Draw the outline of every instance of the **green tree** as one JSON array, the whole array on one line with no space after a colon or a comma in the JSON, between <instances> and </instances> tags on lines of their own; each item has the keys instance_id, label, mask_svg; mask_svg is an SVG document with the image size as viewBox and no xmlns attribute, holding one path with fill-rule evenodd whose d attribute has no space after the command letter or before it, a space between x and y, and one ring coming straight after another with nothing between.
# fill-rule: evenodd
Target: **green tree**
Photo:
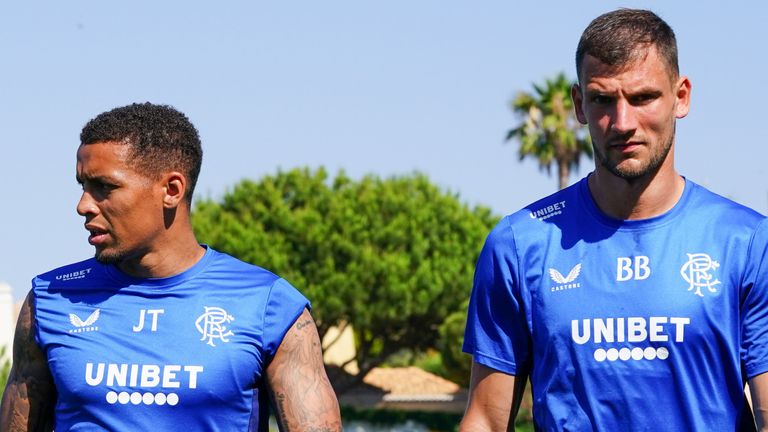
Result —
<instances>
[{"instance_id":1,"label":"green tree","mask_svg":"<svg viewBox=\"0 0 768 432\"><path fill-rule=\"evenodd\" d=\"M470 303L467 299L457 311L449 315L440 327L438 345L441 355L443 368L447 373L445 377L463 386L468 387L470 379L472 363L472 357L461 350L464 337L464 329L467 318L467 310ZM516 430L520 431L533 430L532 423L532 387L529 380L525 389L521 406L515 421Z\"/></svg>"},{"instance_id":2,"label":"green tree","mask_svg":"<svg viewBox=\"0 0 768 432\"><path fill-rule=\"evenodd\" d=\"M475 262L485 236L497 220L486 207L469 208L454 194L442 191L421 174L383 179L371 175L355 182L342 172L331 179L323 168L317 170L297 169L262 178L259 182L245 180L234 186L220 201L206 200L198 202L193 213L193 226L200 240L241 259L262 266L284 277L304 293L313 302L313 313L322 337L331 326L353 325L356 342L356 360L362 376L402 348L421 350L436 345L439 324L468 297Z\"/></svg>"},{"instance_id":3,"label":"green tree","mask_svg":"<svg viewBox=\"0 0 768 432\"><path fill-rule=\"evenodd\" d=\"M439 332L438 347L441 354L442 364L447 373L447 378L465 387L469 386L470 373L472 361L471 356L462 351L465 325L467 318L467 312L469 301L467 298L461 305L458 310L448 315L439 328Z\"/></svg>"},{"instance_id":4,"label":"green tree","mask_svg":"<svg viewBox=\"0 0 768 432\"><path fill-rule=\"evenodd\" d=\"M6 355L7 348L3 345L0 349L0 401L4 393L10 371L11 367L10 359Z\"/></svg>"},{"instance_id":5,"label":"green tree","mask_svg":"<svg viewBox=\"0 0 768 432\"><path fill-rule=\"evenodd\" d=\"M571 169L578 167L582 155L592 156L592 147L590 138L586 129L576 118L570 93L573 82L567 79L561 72L553 79L546 79L543 85L533 84L534 94L520 91L511 103L512 110L522 120L519 125L508 132L507 140L519 140L519 155L520 161L529 156L538 159L540 168L550 174L552 163L557 164L559 189L567 187Z\"/></svg>"}]
</instances>

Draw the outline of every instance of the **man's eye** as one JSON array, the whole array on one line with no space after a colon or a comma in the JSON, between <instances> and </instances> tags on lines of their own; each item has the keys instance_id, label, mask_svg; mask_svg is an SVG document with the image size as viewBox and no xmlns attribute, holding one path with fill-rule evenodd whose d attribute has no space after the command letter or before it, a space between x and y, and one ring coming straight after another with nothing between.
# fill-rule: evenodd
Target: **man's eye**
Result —
<instances>
[{"instance_id":1,"label":"man's eye","mask_svg":"<svg viewBox=\"0 0 768 432\"><path fill-rule=\"evenodd\" d=\"M631 101L634 104L642 104L647 103L655 99L655 96L651 94L642 94L640 95L634 96Z\"/></svg>"},{"instance_id":2,"label":"man's eye","mask_svg":"<svg viewBox=\"0 0 768 432\"><path fill-rule=\"evenodd\" d=\"M594 95L591 99L594 104L604 105L609 103L611 102L611 98L607 96L603 95Z\"/></svg>"},{"instance_id":3,"label":"man's eye","mask_svg":"<svg viewBox=\"0 0 768 432\"><path fill-rule=\"evenodd\" d=\"M90 190L91 193L95 193L103 195L110 193L116 186L112 184L96 181L98 182L84 182L80 184L83 191Z\"/></svg>"}]
</instances>

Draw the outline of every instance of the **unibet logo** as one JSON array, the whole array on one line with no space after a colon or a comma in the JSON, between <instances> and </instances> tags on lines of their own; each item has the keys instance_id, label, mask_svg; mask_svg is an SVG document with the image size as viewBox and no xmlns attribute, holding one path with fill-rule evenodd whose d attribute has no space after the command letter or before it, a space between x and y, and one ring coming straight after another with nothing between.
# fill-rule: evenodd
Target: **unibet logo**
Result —
<instances>
[{"instance_id":1,"label":"unibet logo","mask_svg":"<svg viewBox=\"0 0 768 432\"><path fill-rule=\"evenodd\" d=\"M619 257L617 261L617 281L622 282L632 279L637 280L645 280L650 276L651 272L649 264L650 259L646 256L635 256L634 260L630 257Z\"/></svg>"},{"instance_id":2,"label":"unibet logo","mask_svg":"<svg viewBox=\"0 0 768 432\"><path fill-rule=\"evenodd\" d=\"M191 365L180 365L126 364L100 363L96 364L88 362L85 368L85 379L87 384L91 386L123 387L149 389L180 389L183 382L188 389L196 389L198 377L204 370L203 366ZM179 396L175 393L157 393L133 391L131 394L125 391L119 393L113 390L106 394L107 403L113 404L117 403L138 405L142 403L146 405L154 404L161 405L167 404L173 406L179 403Z\"/></svg>"},{"instance_id":3,"label":"unibet logo","mask_svg":"<svg viewBox=\"0 0 768 432\"><path fill-rule=\"evenodd\" d=\"M595 344L610 343L627 343L635 345L634 347L608 348L610 349L598 348L594 351L594 357L597 361L634 360L644 359L649 360L657 359L665 360L669 355L668 349L664 346L656 348L648 346L648 342L658 343L665 342L684 343L685 327L690 324L690 318L684 317L651 317L647 319L643 317L618 317L616 318L601 318L577 320L571 320L572 339L576 344L583 345L591 341Z\"/></svg>"},{"instance_id":4,"label":"unibet logo","mask_svg":"<svg viewBox=\"0 0 768 432\"><path fill-rule=\"evenodd\" d=\"M91 272L91 268L85 269L65 274L56 275L55 279L61 281L66 281L71 280L82 279L86 277Z\"/></svg>"},{"instance_id":5,"label":"unibet logo","mask_svg":"<svg viewBox=\"0 0 768 432\"><path fill-rule=\"evenodd\" d=\"M535 210L530 212L530 217L533 219L538 219L542 221L554 216L562 214L566 206L566 201L560 201L543 208Z\"/></svg>"}]
</instances>

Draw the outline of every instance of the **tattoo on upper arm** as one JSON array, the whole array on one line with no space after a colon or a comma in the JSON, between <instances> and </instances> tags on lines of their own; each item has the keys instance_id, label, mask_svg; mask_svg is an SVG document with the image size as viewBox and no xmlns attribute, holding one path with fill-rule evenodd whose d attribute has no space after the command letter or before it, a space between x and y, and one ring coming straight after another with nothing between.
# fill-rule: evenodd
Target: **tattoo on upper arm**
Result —
<instances>
[{"instance_id":1,"label":"tattoo on upper arm","mask_svg":"<svg viewBox=\"0 0 768 432\"><path fill-rule=\"evenodd\" d=\"M56 399L56 392L45 357L34 339L32 301L31 293L22 306L14 335L13 364L9 377L0 412L0 429L11 431L53 431L53 410Z\"/></svg>"},{"instance_id":2,"label":"tattoo on upper arm","mask_svg":"<svg viewBox=\"0 0 768 432\"><path fill-rule=\"evenodd\" d=\"M301 322L297 322L296 324L296 328L297 330L301 330L306 327L312 324L314 322L310 319L308 319Z\"/></svg>"},{"instance_id":3,"label":"tattoo on upper arm","mask_svg":"<svg viewBox=\"0 0 768 432\"><path fill-rule=\"evenodd\" d=\"M306 310L283 340L274 359L267 372L273 401L277 409L277 419L282 431L327 431L331 432L342 431L337 400L324 369L320 340L312 319Z\"/></svg>"}]
</instances>

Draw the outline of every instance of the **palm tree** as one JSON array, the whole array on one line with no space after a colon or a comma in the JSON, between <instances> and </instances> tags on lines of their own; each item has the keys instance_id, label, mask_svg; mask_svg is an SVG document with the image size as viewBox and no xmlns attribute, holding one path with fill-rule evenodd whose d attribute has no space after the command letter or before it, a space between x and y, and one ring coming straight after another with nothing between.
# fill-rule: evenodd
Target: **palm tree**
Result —
<instances>
[{"instance_id":1,"label":"palm tree","mask_svg":"<svg viewBox=\"0 0 768 432\"><path fill-rule=\"evenodd\" d=\"M551 175L551 167L554 161L558 169L559 188L563 190L568 184L568 180L571 169L578 167L582 154L592 157L592 149L591 140L585 127L576 119L570 94L571 88L574 83L566 78L563 72L552 79L546 79L543 86L533 84L535 94L520 91L511 103L511 108L522 120L519 126L508 131L507 140L515 139L520 142L519 157L522 161L527 155L538 159L540 168Z\"/></svg>"}]
</instances>

